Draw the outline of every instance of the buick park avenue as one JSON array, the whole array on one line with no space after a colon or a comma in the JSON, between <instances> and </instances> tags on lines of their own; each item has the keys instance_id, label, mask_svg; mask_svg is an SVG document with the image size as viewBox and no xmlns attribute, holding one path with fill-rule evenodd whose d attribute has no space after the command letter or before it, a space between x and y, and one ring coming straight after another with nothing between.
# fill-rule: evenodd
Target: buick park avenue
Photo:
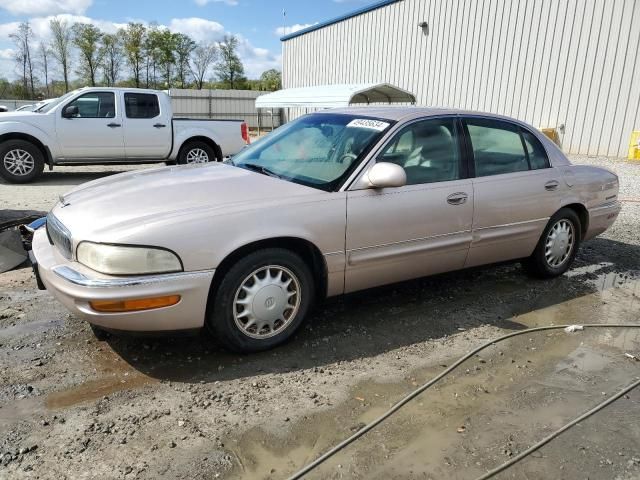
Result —
<instances>
[{"instance_id":1,"label":"buick park avenue","mask_svg":"<svg viewBox=\"0 0 640 480\"><path fill-rule=\"evenodd\" d=\"M581 243L607 230L620 212L617 175L603 169L572 164L553 143L530 125L505 117L454 110L406 107L329 109L290 122L223 163L169 167L126 173L84 184L64 195L49 214L45 226L34 231L32 258L39 282L75 314L101 329L139 331L165 331L206 327L222 345L235 351L250 352L272 348L287 340L300 326L317 299L429 275L504 261L521 261L528 273L541 277L556 277L569 269Z\"/></svg>"}]
</instances>

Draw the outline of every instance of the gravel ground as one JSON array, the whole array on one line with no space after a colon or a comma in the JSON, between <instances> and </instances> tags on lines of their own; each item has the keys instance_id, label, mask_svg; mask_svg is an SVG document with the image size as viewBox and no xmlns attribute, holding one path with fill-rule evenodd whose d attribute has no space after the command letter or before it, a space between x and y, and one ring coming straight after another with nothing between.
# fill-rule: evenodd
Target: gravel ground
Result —
<instances>
[{"instance_id":1,"label":"gravel ground","mask_svg":"<svg viewBox=\"0 0 640 480\"><path fill-rule=\"evenodd\" d=\"M471 348L508 331L553 323L638 322L640 295L640 163L574 157L575 162L605 166L620 174L625 206L614 227L599 238L584 244L571 271L560 278L545 282L529 280L516 264L454 273L381 288L331 300L318 307L307 324L288 345L273 351L249 356L230 355L205 336L165 337L114 336L96 340L87 324L71 316L46 292L38 292L28 267L0 274L0 457L0 478L283 478L358 428ZM630 382L640 366L623 354L640 355L640 336L636 331L608 331L533 335L496 347L469 361L443 383L313 473L312 478L472 478L516 455L526 447ZM500 477L537 479L640 478L640 426L629 419L640 418L640 392L633 392ZM70 185L108 174L112 168L86 167L47 173L38 184L17 187L0 184L0 205L11 210L47 210Z\"/></svg>"}]
</instances>

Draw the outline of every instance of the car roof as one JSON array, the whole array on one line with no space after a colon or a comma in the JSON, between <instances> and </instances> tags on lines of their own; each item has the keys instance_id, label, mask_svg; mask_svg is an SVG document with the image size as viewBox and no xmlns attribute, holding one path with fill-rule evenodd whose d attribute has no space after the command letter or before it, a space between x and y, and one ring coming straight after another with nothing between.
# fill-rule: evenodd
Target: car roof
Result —
<instances>
[{"instance_id":1,"label":"car roof","mask_svg":"<svg viewBox=\"0 0 640 480\"><path fill-rule=\"evenodd\" d=\"M118 91L132 93L153 93L155 94L162 93L166 94L168 92L160 90L140 88L134 87L103 87L82 87L77 90L82 92L91 91L106 91L104 90L113 91Z\"/></svg>"},{"instance_id":2,"label":"car roof","mask_svg":"<svg viewBox=\"0 0 640 480\"><path fill-rule=\"evenodd\" d=\"M398 121L422 117L448 115L459 115L480 116L500 120L504 120L518 123L529 126L528 124L517 119L497 114L477 111L440 107L410 106L364 106L360 107L343 107L332 109L323 110L315 113L331 113L355 115L361 115L394 121Z\"/></svg>"}]
</instances>

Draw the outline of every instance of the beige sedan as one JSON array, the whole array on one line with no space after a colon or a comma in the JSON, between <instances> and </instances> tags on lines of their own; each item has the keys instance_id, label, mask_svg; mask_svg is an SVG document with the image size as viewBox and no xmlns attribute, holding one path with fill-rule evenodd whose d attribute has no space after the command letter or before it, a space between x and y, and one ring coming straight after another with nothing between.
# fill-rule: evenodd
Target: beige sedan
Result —
<instances>
[{"instance_id":1,"label":"beige sedan","mask_svg":"<svg viewBox=\"0 0 640 480\"><path fill-rule=\"evenodd\" d=\"M295 119L225 163L163 168L127 173L84 184L62 197L47 218L46 227L36 230L33 241L34 266L41 284L73 312L94 325L111 330L156 331L207 327L226 348L247 352L272 348L289 338L303 322L315 300L408 279L502 261L521 260L528 272L541 277L559 276L570 267L580 243L605 231L619 214L618 177L605 169L572 165L553 143L528 124L500 116L444 109L367 107L324 111Z\"/></svg>"}]
</instances>

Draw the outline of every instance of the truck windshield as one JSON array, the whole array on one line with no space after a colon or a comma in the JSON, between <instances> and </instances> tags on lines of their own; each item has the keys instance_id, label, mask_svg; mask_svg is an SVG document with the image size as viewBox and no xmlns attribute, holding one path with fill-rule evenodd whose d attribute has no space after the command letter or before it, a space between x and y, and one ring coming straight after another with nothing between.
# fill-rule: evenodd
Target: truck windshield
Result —
<instances>
[{"instance_id":1,"label":"truck windshield","mask_svg":"<svg viewBox=\"0 0 640 480\"><path fill-rule=\"evenodd\" d=\"M350 173L363 157L391 125L390 121L367 116L325 113L317 113L304 116L285 125L241 152L231 159L230 163L236 166L329 192L335 190Z\"/></svg>"}]
</instances>

